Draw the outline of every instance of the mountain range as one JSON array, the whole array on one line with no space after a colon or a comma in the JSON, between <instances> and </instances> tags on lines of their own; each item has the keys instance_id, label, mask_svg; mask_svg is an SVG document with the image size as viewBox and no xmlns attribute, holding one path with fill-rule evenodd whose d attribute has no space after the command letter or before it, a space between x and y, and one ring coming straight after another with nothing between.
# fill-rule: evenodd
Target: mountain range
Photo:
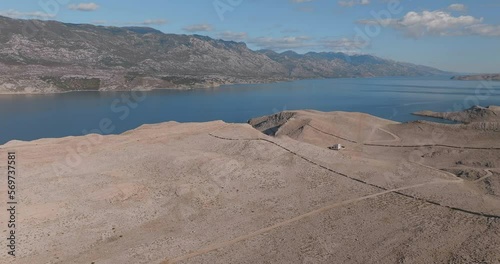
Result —
<instances>
[{"instance_id":1,"label":"mountain range","mask_svg":"<svg viewBox=\"0 0 500 264\"><path fill-rule=\"evenodd\" d=\"M119 90L165 88L186 88L211 87L234 83L255 83L285 81L312 78L342 78L388 76L421 76L450 74L434 68L390 60L368 55L353 55L337 52L311 52L304 54L288 51L280 53L269 50L250 50L245 43L213 39L207 36L193 35L166 34L153 28L143 27L121 27L99 26L87 24L73 24L51 21L14 19L0 16L0 93L44 93L83 90Z\"/></svg>"}]
</instances>

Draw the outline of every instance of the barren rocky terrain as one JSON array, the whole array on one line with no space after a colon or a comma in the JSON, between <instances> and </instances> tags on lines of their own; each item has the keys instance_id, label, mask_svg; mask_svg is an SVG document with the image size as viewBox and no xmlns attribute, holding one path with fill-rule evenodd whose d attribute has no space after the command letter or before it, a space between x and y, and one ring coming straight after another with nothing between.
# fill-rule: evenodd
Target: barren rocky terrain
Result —
<instances>
[{"instance_id":1,"label":"barren rocky terrain","mask_svg":"<svg viewBox=\"0 0 500 264\"><path fill-rule=\"evenodd\" d=\"M250 120L248 124L229 124L219 121L204 123L166 123L144 126L121 135L72 137L24 142L12 141L0 147L2 152L17 151L19 173L19 242L17 263L397 263L500 263L500 130L468 124L441 124L426 122L397 123L360 113L303 111L289 111ZM342 151L332 151L327 148L337 142L347 147ZM10 263L3 254L0 263ZM0 193L6 192L5 185L0 185Z\"/></svg>"},{"instance_id":2,"label":"barren rocky terrain","mask_svg":"<svg viewBox=\"0 0 500 264\"><path fill-rule=\"evenodd\" d=\"M483 107L479 106L474 106L464 111L456 112L441 112L423 111L415 113L416 115L433 117L451 120L465 123L480 122L497 122L500 117L500 107L496 106Z\"/></svg>"}]
</instances>

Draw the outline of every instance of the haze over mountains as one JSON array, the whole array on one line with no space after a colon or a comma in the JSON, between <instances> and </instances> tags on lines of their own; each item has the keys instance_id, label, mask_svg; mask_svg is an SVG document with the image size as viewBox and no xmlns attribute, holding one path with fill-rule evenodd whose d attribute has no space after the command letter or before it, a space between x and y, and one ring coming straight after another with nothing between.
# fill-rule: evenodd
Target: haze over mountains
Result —
<instances>
[{"instance_id":1,"label":"haze over mountains","mask_svg":"<svg viewBox=\"0 0 500 264\"><path fill-rule=\"evenodd\" d=\"M54 21L23 20L0 17L0 91L5 93L56 92L76 90L116 90L166 88L209 87L232 83L253 83L283 81L310 78L365 77L380 76L420 76L450 74L433 68L388 60L369 55L350 55L342 53L329 52L298 54L292 51L278 53L270 50L252 51L245 43L232 41L216 40L206 36L166 34L154 29L145 27L108 27L85 24L71 24Z\"/></svg>"}]
</instances>

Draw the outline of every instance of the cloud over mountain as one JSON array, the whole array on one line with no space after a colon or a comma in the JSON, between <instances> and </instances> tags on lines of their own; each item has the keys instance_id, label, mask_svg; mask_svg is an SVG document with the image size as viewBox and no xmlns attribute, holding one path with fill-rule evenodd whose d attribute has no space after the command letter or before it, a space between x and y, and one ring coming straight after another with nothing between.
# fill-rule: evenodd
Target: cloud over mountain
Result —
<instances>
[{"instance_id":1,"label":"cloud over mountain","mask_svg":"<svg viewBox=\"0 0 500 264\"><path fill-rule=\"evenodd\" d=\"M484 18L478 18L468 15L455 16L450 13L443 11L428 11L416 12L412 11L407 13L403 18L395 19L367 20L361 20L357 23L364 24L378 24L392 28L402 32L407 36L415 38L418 38L426 36L457 36L472 35L493 37L496 36L500 36L500 25L491 25L483 23Z\"/></svg>"},{"instance_id":2,"label":"cloud over mountain","mask_svg":"<svg viewBox=\"0 0 500 264\"><path fill-rule=\"evenodd\" d=\"M68 7L69 9L79 11L94 11L98 9L99 7L99 5L95 3L91 2L90 3L86 3L70 4Z\"/></svg>"},{"instance_id":3,"label":"cloud over mountain","mask_svg":"<svg viewBox=\"0 0 500 264\"><path fill-rule=\"evenodd\" d=\"M193 32L204 32L213 31L214 29L212 25L208 24L196 24L194 25L190 25L183 28L184 31Z\"/></svg>"}]
</instances>

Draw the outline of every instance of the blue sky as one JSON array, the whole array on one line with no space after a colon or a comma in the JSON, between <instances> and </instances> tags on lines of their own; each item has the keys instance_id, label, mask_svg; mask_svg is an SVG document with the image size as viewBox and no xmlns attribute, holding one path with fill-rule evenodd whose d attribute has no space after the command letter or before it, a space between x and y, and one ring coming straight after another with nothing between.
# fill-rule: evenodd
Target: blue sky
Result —
<instances>
[{"instance_id":1,"label":"blue sky","mask_svg":"<svg viewBox=\"0 0 500 264\"><path fill-rule=\"evenodd\" d=\"M149 26L167 33L192 34L208 35L212 37L246 42L251 49L272 49L277 51L292 50L302 53L309 51L336 51L371 54L391 59L437 67L441 69L460 72L500 72L500 15L500 1L496 0L295 0L148 0L139 1L97 0L88 1L66 0L1 0L0 5L0 15L21 18L51 19L74 23L87 23L118 26Z\"/></svg>"}]
</instances>

